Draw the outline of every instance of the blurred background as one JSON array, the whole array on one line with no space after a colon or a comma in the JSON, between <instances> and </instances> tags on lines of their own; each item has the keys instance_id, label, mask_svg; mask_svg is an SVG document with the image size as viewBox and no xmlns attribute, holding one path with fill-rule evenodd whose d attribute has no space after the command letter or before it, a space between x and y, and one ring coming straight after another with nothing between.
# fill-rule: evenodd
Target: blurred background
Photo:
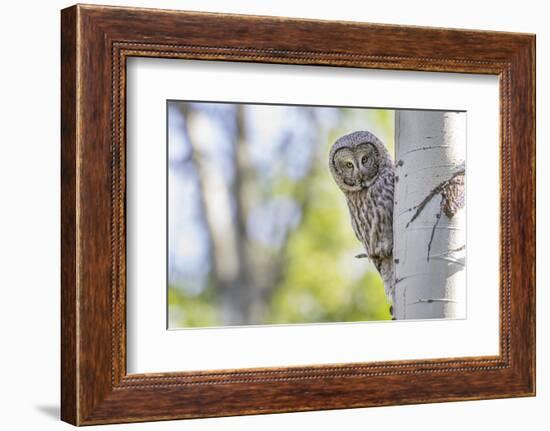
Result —
<instances>
[{"instance_id":1,"label":"blurred background","mask_svg":"<svg viewBox=\"0 0 550 431\"><path fill-rule=\"evenodd\" d=\"M369 260L354 258L364 250L353 233L344 196L333 181L328 168L328 155L331 144L339 137L356 130L369 130L383 140L393 155L394 135L394 110L375 109L192 102L168 101L168 319L170 328L385 320L390 318L381 279Z\"/></svg>"}]
</instances>

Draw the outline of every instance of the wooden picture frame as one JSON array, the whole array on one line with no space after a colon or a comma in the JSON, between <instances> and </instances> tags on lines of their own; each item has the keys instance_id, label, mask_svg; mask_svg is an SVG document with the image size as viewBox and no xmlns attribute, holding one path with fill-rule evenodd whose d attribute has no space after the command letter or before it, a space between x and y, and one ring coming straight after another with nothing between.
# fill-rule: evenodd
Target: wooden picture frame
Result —
<instances>
[{"instance_id":1,"label":"wooden picture frame","mask_svg":"<svg viewBox=\"0 0 550 431\"><path fill-rule=\"evenodd\" d=\"M79 5L62 10L61 43L62 234L61 419L79 425L361 407L535 395L535 35L476 31L187 12ZM126 374L125 147L125 63L132 56L355 67L394 70L433 71L499 75L500 81L501 217L500 222L500 354L496 356L237 370L143 374Z\"/></svg>"}]
</instances>

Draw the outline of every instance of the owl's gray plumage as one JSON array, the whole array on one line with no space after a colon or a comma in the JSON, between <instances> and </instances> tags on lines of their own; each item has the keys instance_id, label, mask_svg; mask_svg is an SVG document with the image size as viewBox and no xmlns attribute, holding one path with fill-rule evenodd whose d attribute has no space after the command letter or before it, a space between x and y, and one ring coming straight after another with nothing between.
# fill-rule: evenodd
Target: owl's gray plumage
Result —
<instances>
[{"instance_id":1,"label":"owl's gray plumage","mask_svg":"<svg viewBox=\"0 0 550 431\"><path fill-rule=\"evenodd\" d=\"M367 131L357 131L341 137L332 146L329 157L329 167L335 181L346 197L351 218L351 222L355 235L363 245L367 255L373 263L382 277L388 302L392 304L394 285L393 236L394 176L394 164L384 144L374 135Z\"/></svg>"}]
</instances>

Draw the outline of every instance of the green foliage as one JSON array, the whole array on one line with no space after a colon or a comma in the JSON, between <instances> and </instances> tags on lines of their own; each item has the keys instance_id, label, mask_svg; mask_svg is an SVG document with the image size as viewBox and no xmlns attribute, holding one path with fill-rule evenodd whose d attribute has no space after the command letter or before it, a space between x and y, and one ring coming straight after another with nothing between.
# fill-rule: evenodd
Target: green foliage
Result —
<instances>
[{"instance_id":1,"label":"green foliage","mask_svg":"<svg viewBox=\"0 0 550 431\"><path fill-rule=\"evenodd\" d=\"M318 167L310 178L309 190L313 197L306 207L302 222L296 231L290 236L286 254L284 275L282 281L275 289L270 304L270 310L267 323L300 323L383 320L391 318L384 293L382 280L376 271L366 259L356 259L354 255L362 252L362 246L355 237L351 228L344 197L322 167Z\"/></svg>"},{"instance_id":2,"label":"green foliage","mask_svg":"<svg viewBox=\"0 0 550 431\"><path fill-rule=\"evenodd\" d=\"M168 291L169 323L168 328L189 327L201 327L216 326L220 325L216 299L212 294L210 289L205 289L205 291L195 295L191 295L181 286L170 285Z\"/></svg>"},{"instance_id":3,"label":"green foliage","mask_svg":"<svg viewBox=\"0 0 550 431\"><path fill-rule=\"evenodd\" d=\"M322 147L309 174L296 181L281 173L268 182L260 175L255 185L257 198L266 199L277 197L289 198L298 203L302 213L299 223L290 232L281 250L253 243L258 261L274 259L278 253L283 257L280 273L271 287L264 309L261 324L314 323L387 320L391 318L381 278L368 259L358 259L354 256L364 251L353 233L344 196L335 184L328 171L327 158L330 146L338 137L355 130L367 129L379 136L393 153L394 138L393 134L394 110L362 110L345 108L339 110L340 119L337 126L327 127L319 124L319 143ZM192 293L182 284L169 286L169 327L201 327L222 325L219 300L210 281L202 291Z\"/></svg>"}]
</instances>

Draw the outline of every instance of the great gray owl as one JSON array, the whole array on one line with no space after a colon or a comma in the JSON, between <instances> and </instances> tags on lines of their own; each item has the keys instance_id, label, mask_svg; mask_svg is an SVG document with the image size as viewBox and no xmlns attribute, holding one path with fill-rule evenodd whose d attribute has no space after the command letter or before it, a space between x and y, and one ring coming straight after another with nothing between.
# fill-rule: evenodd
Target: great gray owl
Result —
<instances>
[{"instance_id":1,"label":"great gray owl","mask_svg":"<svg viewBox=\"0 0 550 431\"><path fill-rule=\"evenodd\" d=\"M355 235L365 248L366 255L373 263L382 277L388 302L392 304L394 285L393 236L394 176L394 164L384 144L374 135L367 131L357 131L341 137L332 146L329 157L329 167L335 181L345 195L351 218L351 222ZM390 311L393 316L393 308L390 304Z\"/></svg>"}]
</instances>

